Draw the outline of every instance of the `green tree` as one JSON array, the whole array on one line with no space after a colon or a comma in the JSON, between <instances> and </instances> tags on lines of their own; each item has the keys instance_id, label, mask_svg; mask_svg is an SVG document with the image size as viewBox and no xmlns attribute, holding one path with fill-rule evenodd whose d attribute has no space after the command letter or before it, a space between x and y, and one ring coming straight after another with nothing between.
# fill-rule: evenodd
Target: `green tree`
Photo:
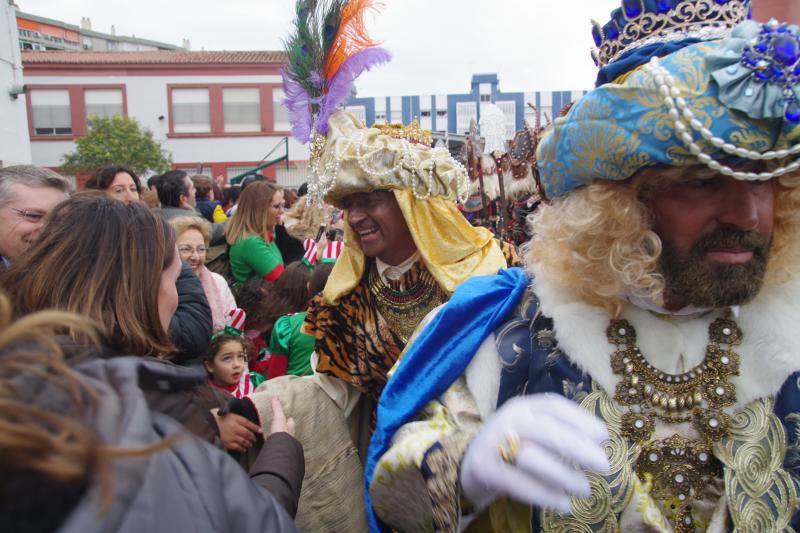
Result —
<instances>
[{"instance_id":1,"label":"green tree","mask_svg":"<svg viewBox=\"0 0 800 533\"><path fill-rule=\"evenodd\" d=\"M139 175L147 174L151 172L161 173L171 169L171 158L163 153L160 146L149 130L143 130L135 119L118 115L111 117L103 117L91 116L88 122L88 131L86 135L76 140L76 150L63 156L63 170L68 173L91 172L102 166L113 164L128 166Z\"/></svg>"}]
</instances>

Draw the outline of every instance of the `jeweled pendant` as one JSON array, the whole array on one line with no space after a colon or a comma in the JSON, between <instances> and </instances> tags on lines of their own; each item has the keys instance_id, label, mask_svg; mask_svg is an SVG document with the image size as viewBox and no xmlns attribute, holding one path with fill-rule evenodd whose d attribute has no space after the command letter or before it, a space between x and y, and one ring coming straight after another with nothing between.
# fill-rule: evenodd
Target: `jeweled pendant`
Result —
<instances>
[{"instance_id":1,"label":"jeweled pendant","mask_svg":"<svg viewBox=\"0 0 800 533\"><path fill-rule=\"evenodd\" d=\"M800 41L794 36L790 34L783 34L773 39L772 44L775 60L784 65L791 66L795 64L800 57Z\"/></svg>"}]
</instances>

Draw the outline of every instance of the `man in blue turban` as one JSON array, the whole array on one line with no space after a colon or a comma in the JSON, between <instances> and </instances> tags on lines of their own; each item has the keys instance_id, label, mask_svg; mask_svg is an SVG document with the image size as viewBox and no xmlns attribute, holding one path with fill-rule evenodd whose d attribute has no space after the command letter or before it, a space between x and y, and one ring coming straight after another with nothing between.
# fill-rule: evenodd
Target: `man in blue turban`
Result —
<instances>
[{"instance_id":1,"label":"man in blue turban","mask_svg":"<svg viewBox=\"0 0 800 533\"><path fill-rule=\"evenodd\" d=\"M446 305L428 317L395 368L379 402L377 425L365 469L372 530L579 531L781 531L800 526L800 427L800 343L794 329L800 318L800 171L800 28L771 21L763 25L749 20L748 0L624 0L605 26L594 25L599 86L582 98L544 135L536 153L542 194L550 200L532 217L533 238L526 246L526 271L511 269L464 283Z\"/></svg>"}]
</instances>

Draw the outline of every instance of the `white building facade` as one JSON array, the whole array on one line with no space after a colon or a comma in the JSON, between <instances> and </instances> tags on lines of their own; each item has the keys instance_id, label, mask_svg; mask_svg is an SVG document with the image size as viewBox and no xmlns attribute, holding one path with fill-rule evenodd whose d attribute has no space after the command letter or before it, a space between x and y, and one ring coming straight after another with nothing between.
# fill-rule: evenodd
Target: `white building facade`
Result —
<instances>
[{"instance_id":1,"label":"white building facade","mask_svg":"<svg viewBox=\"0 0 800 533\"><path fill-rule=\"evenodd\" d=\"M134 118L149 131L171 157L174 168L230 178L258 166L276 145L283 144L267 159L288 156L281 164L266 168L261 173L288 186L296 186L304 181L308 158L308 149L291 138L286 110L280 103L282 97L280 69L285 55L281 52L209 52L160 51L156 52L81 52L23 52L24 73L29 95L27 109L33 164L54 168L62 164L63 154L75 150L75 139L86 133L88 116L119 114Z\"/></svg>"},{"instance_id":2,"label":"white building facade","mask_svg":"<svg viewBox=\"0 0 800 533\"><path fill-rule=\"evenodd\" d=\"M309 150L291 137L288 112L281 102L283 98L280 69L286 56L281 51L221 52L162 51L154 52L24 52L22 56L28 93L27 110L30 148L34 165L58 168L65 153L75 150L75 139L86 133L88 116L121 114L137 119L141 126L149 130L172 159L174 168L230 179L269 161L281 158L281 162L260 171L283 187L296 187L307 180ZM473 75L470 92L460 94L362 97L349 99L345 107L369 126L375 123L391 122L408 124L416 118L424 129L458 135L466 133L473 119L479 124L482 106L494 102L507 116L507 137L511 139L527 120L532 126L538 118L544 124L558 115L563 106L581 97L586 91L539 92L535 91L502 92L496 74Z\"/></svg>"},{"instance_id":3,"label":"white building facade","mask_svg":"<svg viewBox=\"0 0 800 533\"><path fill-rule=\"evenodd\" d=\"M0 166L7 166L15 164L30 164L32 160L30 138L25 133L28 128L26 105L27 100L25 95L22 65L20 54L14 4L6 0L0 4L0 60L0 129Z\"/></svg>"}]
</instances>

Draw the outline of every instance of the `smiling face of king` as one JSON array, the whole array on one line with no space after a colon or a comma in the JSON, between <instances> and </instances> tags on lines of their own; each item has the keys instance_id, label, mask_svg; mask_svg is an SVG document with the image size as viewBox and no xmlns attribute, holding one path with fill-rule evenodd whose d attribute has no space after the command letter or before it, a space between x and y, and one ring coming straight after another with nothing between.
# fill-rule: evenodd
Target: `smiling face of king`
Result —
<instances>
[{"instance_id":1,"label":"smiling face of king","mask_svg":"<svg viewBox=\"0 0 800 533\"><path fill-rule=\"evenodd\" d=\"M413 255L417 248L396 198L391 190L375 190L377 191L354 193L342 199L342 206L346 213L346 219L356 236L359 245L365 256L376 258L390 265L398 265Z\"/></svg>"},{"instance_id":2,"label":"smiling face of king","mask_svg":"<svg viewBox=\"0 0 800 533\"><path fill-rule=\"evenodd\" d=\"M643 199L653 216L653 229L660 237L663 248L660 265L666 283L665 308L676 311L688 305L704 308L717 308L746 303L754 298L761 288L769 258L775 222L775 202L777 186L775 180L757 181L742 181L694 167L683 169L667 169L667 173L681 172L680 176L663 185L658 191ZM658 173L658 169L649 169L648 174Z\"/></svg>"}]
</instances>

